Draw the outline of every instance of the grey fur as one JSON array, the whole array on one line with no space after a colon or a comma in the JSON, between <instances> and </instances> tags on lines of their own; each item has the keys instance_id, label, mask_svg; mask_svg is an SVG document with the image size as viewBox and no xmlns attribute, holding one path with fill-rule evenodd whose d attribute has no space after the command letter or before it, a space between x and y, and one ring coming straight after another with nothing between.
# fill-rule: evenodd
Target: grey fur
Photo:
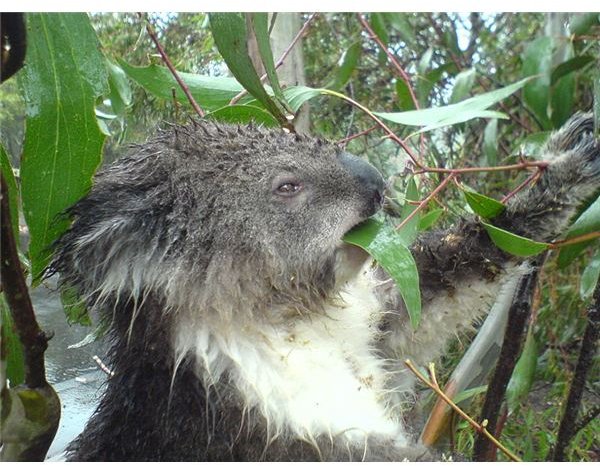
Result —
<instances>
[{"instance_id":1,"label":"grey fur","mask_svg":"<svg viewBox=\"0 0 600 466\"><path fill-rule=\"evenodd\" d=\"M108 381L106 394L83 434L71 445L71 460L386 460L430 457L420 445L400 448L384 438L370 437L363 449L340 443L334 438L298 439L286 431L273 438L260 412L249 412L234 383L224 375L210 387L192 354L176 355L173 343L178 322L188 319L225 329L248 325L288 326L295 321L308 321L337 299L341 288L358 273L366 256L340 242L344 233L379 209L383 181L371 166L343 153L333 144L279 131L199 123L162 133L98 174L91 193L69 211L74 223L58 244L51 271L60 273L62 283L75 286L91 308L111 324L110 365L117 375ZM422 364L439 355L448 339L482 315L491 303L476 290L484 286L494 293L517 260L496 249L476 219L465 219L449 230L426 233L412 247L419 268L424 305L422 326L415 332L410 328L402 302L383 270L376 291L384 306L373 343L390 375L386 382L389 389L412 391L413 380L399 364L407 356ZM513 198L497 225L544 242L558 237L579 205L600 187L600 144L591 136L592 116L579 113L549 140L545 153L552 163L537 185ZM286 181L304 185L298 195L286 197L275 192Z\"/></svg>"}]
</instances>

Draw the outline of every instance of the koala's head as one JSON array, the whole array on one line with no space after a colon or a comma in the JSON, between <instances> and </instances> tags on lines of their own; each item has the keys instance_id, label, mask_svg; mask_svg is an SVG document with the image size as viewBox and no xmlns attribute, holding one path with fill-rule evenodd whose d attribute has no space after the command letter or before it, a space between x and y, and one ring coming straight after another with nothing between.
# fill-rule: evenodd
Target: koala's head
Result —
<instances>
[{"instance_id":1,"label":"koala's head","mask_svg":"<svg viewBox=\"0 0 600 466\"><path fill-rule=\"evenodd\" d=\"M184 295L188 301L217 307L232 303L283 305L288 301L309 301L326 295L335 285L343 234L376 212L383 202L384 181L376 168L332 144L282 131L198 123L165 132L99 173L90 195L72 209L75 220L71 229L61 241L58 263L77 282L88 281L87 292L99 290L104 294L150 288L162 289L175 307Z\"/></svg>"}]
</instances>

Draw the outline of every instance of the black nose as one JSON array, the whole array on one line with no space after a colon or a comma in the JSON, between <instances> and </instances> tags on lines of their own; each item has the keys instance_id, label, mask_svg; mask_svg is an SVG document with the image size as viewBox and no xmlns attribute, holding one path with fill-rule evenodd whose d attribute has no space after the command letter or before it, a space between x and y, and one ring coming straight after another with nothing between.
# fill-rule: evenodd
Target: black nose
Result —
<instances>
[{"instance_id":1,"label":"black nose","mask_svg":"<svg viewBox=\"0 0 600 466\"><path fill-rule=\"evenodd\" d=\"M384 200L385 182L381 174L374 166L358 157L342 151L338 156L341 163L348 171L359 183L368 198L369 206L368 216L372 215L380 209Z\"/></svg>"}]
</instances>

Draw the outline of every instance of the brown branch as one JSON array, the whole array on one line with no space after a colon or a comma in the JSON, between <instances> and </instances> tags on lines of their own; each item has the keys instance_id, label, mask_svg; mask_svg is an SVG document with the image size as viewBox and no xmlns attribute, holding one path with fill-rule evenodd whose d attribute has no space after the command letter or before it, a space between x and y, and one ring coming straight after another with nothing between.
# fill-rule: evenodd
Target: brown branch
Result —
<instances>
[{"instance_id":1,"label":"brown branch","mask_svg":"<svg viewBox=\"0 0 600 466\"><path fill-rule=\"evenodd\" d=\"M525 180L520 184L512 191L502 198L501 202L504 204L511 198L516 194L527 186L527 185L532 184L542 175L544 168L539 166L538 169L534 172Z\"/></svg>"},{"instance_id":2,"label":"brown branch","mask_svg":"<svg viewBox=\"0 0 600 466\"><path fill-rule=\"evenodd\" d=\"M585 382L589 370L592 365L595 352L596 352L596 344L600 336L600 286L597 284L594 294L594 298L592 306L588 311L588 319L575 371L565 406L558 433L554 450L548 457L548 460L555 461L564 461L565 453L565 449L576 432L575 423L581 403Z\"/></svg>"},{"instance_id":3,"label":"brown branch","mask_svg":"<svg viewBox=\"0 0 600 466\"><path fill-rule=\"evenodd\" d=\"M374 125L366 130L360 132L349 136L342 139L336 142L336 144L344 145L348 143L350 141L357 138L365 135L379 128L379 126L378 125Z\"/></svg>"},{"instance_id":4,"label":"brown branch","mask_svg":"<svg viewBox=\"0 0 600 466\"><path fill-rule=\"evenodd\" d=\"M306 21L292 41L284 51L281 56L275 64L276 71L280 67L281 67L287 57L293 48L297 43L304 35L309 26L312 21L317 15L319 13L313 13ZM237 103L240 99L248 93L247 89L243 89L240 93L233 97L229 103L229 105L233 105ZM265 73L259 78L262 83L267 77L267 73Z\"/></svg>"},{"instance_id":5,"label":"brown branch","mask_svg":"<svg viewBox=\"0 0 600 466\"><path fill-rule=\"evenodd\" d=\"M506 327L506 331L497 364L487 390L486 396L480 417L488 420L489 429L495 432L499 414L507 387L517 361L518 355L522 346L525 335L525 331L531 307L530 303L532 292L537 279L539 267L543 259L533 259L532 264L532 270L522 277L509 311ZM473 461L493 461L494 448L488 437L481 433L475 438Z\"/></svg>"},{"instance_id":6,"label":"brown branch","mask_svg":"<svg viewBox=\"0 0 600 466\"><path fill-rule=\"evenodd\" d=\"M45 373L44 353L48 346L49 337L43 332L37 323L19 257L15 238L13 232L9 206L8 189L3 174L0 174L1 182L0 216L1 220L0 231L0 248L1 252L0 267L2 286L14 324L16 332L23 347L25 371L25 384L30 388L39 388L48 386Z\"/></svg>"},{"instance_id":7,"label":"brown branch","mask_svg":"<svg viewBox=\"0 0 600 466\"><path fill-rule=\"evenodd\" d=\"M188 87L180 77L159 41L149 19L146 16L146 29L151 39L157 48L163 61L172 74L195 111L200 117L204 117L204 113L193 97ZM143 13L138 13L139 17L143 18Z\"/></svg>"},{"instance_id":8,"label":"brown branch","mask_svg":"<svg viewBox=\"0 0 600 466\"><path fill-rule=\"evenodd\" d=\"M390 52L388 48L381 40L376 33L375 33L361 13L357 13L357 16L360 22L369 35L371 39L375 40L381 49L388 57L393 66L406 84L416 109L420 108L409 77L394 55Z\"/></svg>"},{"instance_id":9,"label":"brown branch","mask_svg":"<svg viewBox=\"0 0 600 466\"><path fill-rule=\"evenodd\" d=\"M556 241L548 245L549 249L558 249L562 247L587 241L598 238L600 238L600 231L595 231L597 232L592 232L574 237L569 239Z\"/></svg>"},{"instance_id":10,"label":"brown branch","mask_svg":"<svg viewBox=\"0 0 600 466\"><path fill-rule=\"evenodd\" d=\"M414 375L431 389L442 399L459 415L469 423L475 430L483 435L512 460L518 462L522 460L511 452L498 441L487 429L487 420L484 420L480 425L454 403L441 389L437 383L434 370L433 364L430 364L429 369L430 376L433 380L431 381L424 377L415 367L410 360L405 360L405 364Z\"/></svg>"}]
</instances>

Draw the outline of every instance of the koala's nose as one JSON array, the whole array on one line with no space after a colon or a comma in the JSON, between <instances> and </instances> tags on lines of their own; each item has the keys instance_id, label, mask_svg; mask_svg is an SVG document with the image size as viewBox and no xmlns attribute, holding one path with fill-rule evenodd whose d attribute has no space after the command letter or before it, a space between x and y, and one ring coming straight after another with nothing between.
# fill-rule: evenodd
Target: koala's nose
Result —
<instances>
[{"instance_id":1,"label":"koala's nose","mask_svg":"<svg viewBox=\"0 0 600 466\"><path fill-rule=\"evenodd\" d=\"M370 202L369 211L366 216L371 216L381 208L384 200L384 193L386 186L385 182L381 174L374 166L358 157L342 151L338 157L341 163L355 179L359 182L363 189L365 189Z\"/></svg>"}]
</instances>

